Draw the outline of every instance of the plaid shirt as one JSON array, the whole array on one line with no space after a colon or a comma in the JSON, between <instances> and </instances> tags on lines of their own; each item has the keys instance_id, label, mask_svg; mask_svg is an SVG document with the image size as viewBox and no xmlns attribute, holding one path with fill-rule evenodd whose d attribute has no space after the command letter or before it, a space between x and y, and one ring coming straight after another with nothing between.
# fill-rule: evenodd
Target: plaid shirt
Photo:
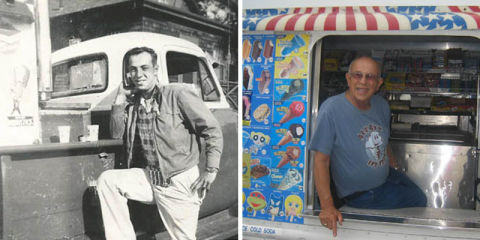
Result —
<instances>
[{"instance_id":1,"label":"plaid shirt","mask_svg":"<svg viewBox=\"0 0 480 240\"><path fill-rule=\"evenodd\" d=\"M142 150L143 156L147 162L147 168L149 176L153 185L159 185L163 187L167 187L170 183L170 179L164 179L164 178L159 168L159 160L156 151L155 143L154 138L153 123L154 119L153 106L156 102L155 98L157 93L156 88L155 88L153 97L147 100L143 98L140 98L140 103L138 106L137 112L138 116L136 124Z\"/></svg>"},{"instance_id":2,"label":"plaid shirt","mask_svg":"<svg viewBox=\"0 0 480 240\"><path fill-rule=\"evenodd\" d=\"M139 105L138 110L137 127L141 145L143 150L143 155L147 161L147 165L149 166L158 168L159 164L157 159L154 138L154 132L152 129L153 125L154 115L152 112L147 112L143 105Z\"/></svg>"}]
</instances>

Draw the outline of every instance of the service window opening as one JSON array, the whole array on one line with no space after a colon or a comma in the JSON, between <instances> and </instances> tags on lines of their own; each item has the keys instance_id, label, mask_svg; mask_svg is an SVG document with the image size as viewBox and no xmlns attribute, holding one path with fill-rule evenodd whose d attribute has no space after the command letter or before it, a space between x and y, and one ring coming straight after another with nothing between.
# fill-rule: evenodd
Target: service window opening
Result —
<instances>
[{"instance_id":1,"label":"service window opening","mask_svg":"<svg viewBox=\"0 0 480 240\"><path fill-rule=\"evenodd\" d=\"M476 224L480 223L480 208L476 185L478 174L478 109L477 98L480 67L480 40L473 37L454 36L359 35L355 36L327 36L316 42L312 51L312 61L310 137L313 132L318 108L326 98L345 92L348 88L345 76L350 63L356 56L363 55L370 56L382 64L382 75L384 82L377 94L388 100L391 112L391 128L389 141L395 157L401 168L424 192L428 198L427 208L422 210L403 209L385 210L366 210L349 208L344 205L340 209L345 215L361 219L373 215L384 216L383 220L401 222L407 219L427 219L432 224L432 220L441 219L457 223L467 222ZM310 154L309 187L308 205L318 214L320 206L313 179L313 154Z\"/></svg>"}]
</instances>

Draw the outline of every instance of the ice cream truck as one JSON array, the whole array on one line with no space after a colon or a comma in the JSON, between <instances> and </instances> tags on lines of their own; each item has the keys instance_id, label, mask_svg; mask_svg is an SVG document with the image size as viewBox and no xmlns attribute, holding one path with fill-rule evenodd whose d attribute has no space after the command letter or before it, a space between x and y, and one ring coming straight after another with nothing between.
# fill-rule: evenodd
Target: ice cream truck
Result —
<instances>
[{"instance_id":1,"label":"ice cream truck","mask_svg":"<svg viewBox=\"0 0 480 240\"><path fill-rule=\"evenodd\" d=\"M127 168L123 152L123 140L111 138L108 126L111 106L119 86L126 83L125 72L125 52L134 47L150 47L158 54L160 84L172 84L183 85L186 91L195 91L205 103L221 125L225 143L217 179L201 206L197 237L203 239L211 237L228 238L237 234L237 165L237 110L230 105L214 72L214 64L198 46L185 40L160 34L144 32L131 32L115 34L77 43L51 53L47 1L0 1L0 68L5 86L1 88L0 119L0 166L1 170L0 199L1 239L104 239L99 201L95 190L96 180L101 172L110 168ZM162 239L168 237L155 206L132 201L129 205L132 221L139 240L154 236ZM201 156L199 167L205 168L205 156ZM67 134L63 135L62 129L67 129Z\"/></svg>"},{"instance_id":2,"label":"ice cream truck","mask_svg":"<svg viewBox=\"0 0 480 240\"><path fill-rule=\"evenodd\" d=\"M344 77L354 56L367 55L381 63L384 82L377 94L388 100L391 112L390 142L393 153L402 170L420 187L427 197L427 207L384 210L357 209L344 205L339 207L344 219L343 224L338 226L337 239L480 239L480 201L477 188L479 172L478 156L479 142L478 106L480 58L480 6L344 6L270 9L247 9L243 10L242 69L242 192L241 207L243 219L242 230L244 239L333 239L332 231L322 226L318 217L321 210L313 179L313 154L306 149L313 131L319 107L326 98L344 92L348 87Z\"/></svg>"}]
</instances>

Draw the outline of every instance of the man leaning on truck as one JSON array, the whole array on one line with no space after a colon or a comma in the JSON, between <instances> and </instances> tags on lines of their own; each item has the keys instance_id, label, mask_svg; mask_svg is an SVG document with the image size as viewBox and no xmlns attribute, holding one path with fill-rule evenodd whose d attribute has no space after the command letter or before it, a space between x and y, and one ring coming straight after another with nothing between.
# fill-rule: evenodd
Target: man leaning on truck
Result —
<instances>
[{"instance_id":1,"label":"man leaning on truck","mask_svg":"<svg viewBox=\"0 0 480 240\"><path fill-rule=\"evenodd\" d=\"M315 183L322 209L319 217L323 226L333 230L333 235L336 236L337 226L337 221L341 224L343 220L342 215L334 205L330 185L330 168L336 191L348 206L359 208L376 209L388 209L408 207L426 207L426 195L407 176L395 170L396 163L388 143L390 131L390 111L388 103L380 96L374 95L383 83L380 73L381 68L375 60L366 56L360 56L351 62L349 69L345 76L349 87L344 93L328 98L320 107L314 132L308 148L314 152L314 175Z\"/></svg>"},{"instance_id":2,"label":"man leaning on truck","mask_svg":"<svg viewBox=\"0 0 480 240\"><path fill-rule=\"evenodd\" d=\"M199 209L202 201L214 180L218 171L223 145L221 128L213 115L199 97L192 90L176 85L159 85L158 74L157 55L152 49L144 47L130 49L124 58L127 59L126 76L132 87L120 85L112 110L110 126L114 139L123 137L129 169L107 170L99 176L97 188L100 200L106 238L111 240L128 239L136 239L134 229L130 220L127 199L148 203L155 203L169 235L174 239L195 239ZM207 161L206 170L200 174L198 166L200 151L200 138L204 138Z\"/></svg>"}]
</instances>

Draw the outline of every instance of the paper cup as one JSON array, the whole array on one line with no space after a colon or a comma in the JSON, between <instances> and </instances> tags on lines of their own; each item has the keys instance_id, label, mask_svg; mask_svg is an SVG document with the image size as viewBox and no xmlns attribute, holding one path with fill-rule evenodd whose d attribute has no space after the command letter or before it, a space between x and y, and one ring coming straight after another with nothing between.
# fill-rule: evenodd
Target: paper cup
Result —
<instances>
[{"instance_id":1,"label":"paper cup","mask_svg":"<svg viewBox=\"0 0 480 240\"><path fill-rule=\"evenodd\" d=\"M88 130L88 140L91 141L98 141L98 135L99 129L99 125L89 125L87 126Z\"/></svg>"},{"instance_id":2,"label":"paper cup","mask_svg":"<svg viewBox=\"0 0 480 240\"><path fill-rule=\"evenodd\" d=\"M70 126L58 126L59 137L60 143L68 143L70 140Z\"/></svg>"}]
</instances>

